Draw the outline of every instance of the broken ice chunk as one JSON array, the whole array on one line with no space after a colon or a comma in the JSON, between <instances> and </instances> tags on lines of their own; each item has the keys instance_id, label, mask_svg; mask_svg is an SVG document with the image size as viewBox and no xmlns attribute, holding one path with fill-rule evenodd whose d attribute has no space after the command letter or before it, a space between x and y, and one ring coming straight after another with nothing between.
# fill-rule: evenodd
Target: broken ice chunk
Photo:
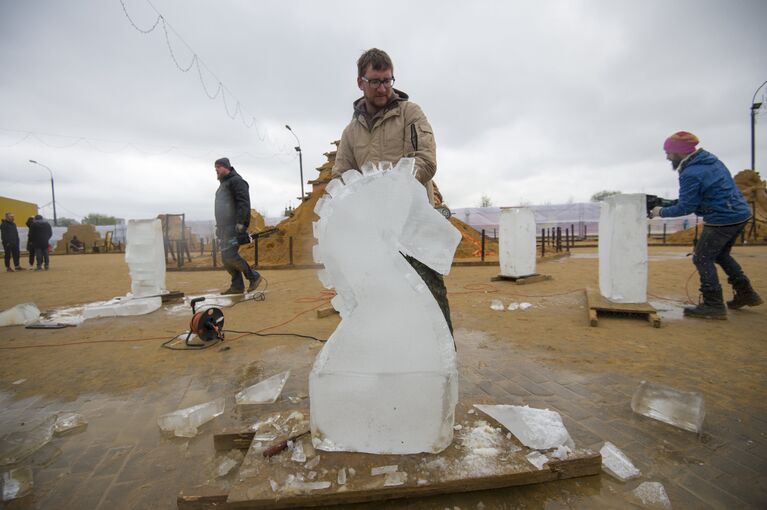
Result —
<instances>
[{"instance_id":1,"label":"broken ice chunk","mask_svg":"<svg viewBox=\"0 0 767 510\"><path fill-rule=\"evenodd\" d=\"M605 442L604 446L599 450L602 457L602 466L603 470L612 476L623 482L639 477L642 473L635 467L631 461L623 452L610 442Z\"/></svg>"},{"instance_id":2,"label":"broken ice chunk","mask_svg":"<svg viewBox=\"0 0 767 510\"><path fill-rule=\"evenodd\" d=\"M383 474L388 474L393 473L398 471L398 465L389 465L376 467L371 468L371 476L377 476Z\"/></svg>"},{"instance_id":3,"label":"broken ice chunk","mask_svg":"<svg viewBox=\"0 0 767 510\"><path fill-rule=\"evenodd\" d=\"M551 453L551 456L560 460L566 460L568 456L572 453L571 447L564 445L557 447L555 451Z\"/></svg>"},{"instance_id":4,"label":"broken ice chunk","mask_svg":"<svg viewBox=\"0 0 767 510\"><path fill-rule=\"evenodd\" d=\"M314 457L305 464L305 468L310 470L313 469L319 464L321 457L320 455L317 455Z\"/></svg>"},{"instance_id":5,"label":"broken ice chunk","mask_svg":"<svg viewBox=\"0 0 767 510\"><path fill-rule=\"evenodd\" d=\"M547 456L537 451L534 451L526 455L526 459L539 470L543 469L543 467L549 460Z\"/></svg>"},{"instance_id":6,"label":"broken ice chunk","mask_svg":"<svg viewBox=\"0 0 767 510\"><path fill-rule=\"evenodd\" d=\"M507 310L512 311L518 310L520 306L518 302L513 302L508 305Z\"/></svg>"},{"instance_id":7,"label":"broken ice chunk","mask_svg":"<svg viewBox=\"0 0 767 510\"><path fill-rule=\"evenodd\" d=\"M476 408L490 416L500 423L519 439L522 444L530 448L544 450L563 445L573 446L572 440L562 421L561 416L557 412L546 409L538 409L525 406L503 405L475 405Z\"/></svg>"},{"instance_id":8,"label":"broken ice chunk","mask_svg":"<svg viewBox=\"0 0 767 510\"><path fill-rule=\"evenodd\" d=\"M182 409L163 415L158 418L158 425L163 432L172 434L178 437L194 437L197 433L197 428L206 423L224 412L225 399L221 397L216 400Z\"/></svg>"},{"instance_id":9,"label":"broken ice chunk","mask_svg":"<svg viewBox=\"0 0 767 510\"><path fill-rule=\"evenodd\" d=\"M275 481L271 479L269 479L269 483L271 488L273 492L278 492L279 488L279 484Z\"/></svg>"},{"instance_id":10,"label":"broken ice chunk","mask_svg":"<svg viewBox=\"0 0 767 510\"><path fill-rule=\"evenodd\" d=\"M302 480L291 474L287 478L283 487L283 491L287 492L302 493L307 493L316 490L320 490L329 488L331 484L329 481L315 482L305 482Z\"/></svg>"},{"instance_id":11,"label":"broken ice chunk","mask_svg":"<svg viewBox=\"0 0 767 510\"><path fill-rule=\"evenodd\" d=\"M337 483L340 485L345 485L347 482L347 474L345 466L338 471L337 478Z\"/></svg>"},{"instance_id":12,"label":"broken ice chunk","mask_svg":"<svg viewBox=\"0 0 767 510\"><path fill-rule=\"evenodd\" d=\"M40 318L40 311L33 303L23 303L15 306L0 313L0 327L7 326L31 324Z\"/></svg>"},{"instance_id":13,"label":"broken ice chunk","mask_svg":"<svg viewBox=\"0 0 767 510\"><path fill-rule=\"evenodd\" d=\"M5 435L0 441L0 466L17 463L33 453L49 442L53 438L54 426L56 420L56 416L52 415L36 426L28 430L19 430Z\"/></svg>"},{"instance_id":14,"label":"broken ice chunk","mask_svg":"<svg viewBox=\"0 0 767 510\"><path fill-rule=\"evenodd\" d=\"M56 436L83 431L87 428L88 423L81 414L70 412L58 414L54 427L54 433Z\"/></svg>"},{"instance_id":15,"label":"broken ice chunk","mask_svg":"<svg viewBox=\"0 0 767 510\"><path fill-rule=\"evenodd\" d=\"M230 451L224 458L218 466L216 472L219 478L227 476L234 468L240 464L244 457L244 453L240 450L235 449Z\"/></svg>"},{"instance_id":16,"label":"broken ice chunk","mask_svg":"<svg viewBox=\"0 0 767 510\"><path fill-rule=\"evenodd\" d=\"M235 400L238 405L247 404L261 404L274 403L280 395L285 384L290 374L289 370L270 377L260 382L241 391L235 395Z\"/></svg>"},{"instance_id":17,"label":"broken ice chunk","mask_svg":"<svg viewBox=\"0 0 767 510\"><path fill-rule=\"evenodd\" d=\"M348 185L362 178L362 174L358 171L354 169L350 169L343 173L342 176L344 183Z\"/></svg>"},{"instance_id":18,"label":"broken ice chunk","mask_svg":"<svg viewBox=\"0 0 767 510\"><path fill-rule=\"evenodd\" d=\"M664 486L659 482L644 482L631 492L632 497L646 507L656 509L670 510L672 507Z\"/></svg>"},{"instance_id":19,"label":"broken ice chunk","mask_svg":"<svg viewBox=\"0 0 767 510\"><path fill-rule=\"evenodd\" d=\"M532 304L527 302L523 302L519 304L519 309L523 310L523 311L528 309L532 307Z\"/></svg>"},{"instance_id":20,"label":"broken ice chunk","mask_svg":"<svg viewBox=\"0 0 767 510\"><path fill-rule=\"evenodd\" d=\"M302 443L300 440L294 444L292 451L291 460L295 462L302 463L306 462L306 456L303 447Z\"/></svg>"},{"instance_id":21,"label":"broken ice chunk","mask_svg":"<svg viewBox=\"0 0 767 510\"><path fill-rule=\"evenodd\" d=\"M501 300L497 300L495 299L491 301L490 308L495 311L503 311L505 308Z\"/></svg>"},{"instance_id":22,"label":"broken ice chunk","mask_svg":"<svg viewBox=\"0 0 767 510\"><path fill-rule=\"evenodd\" d=\"M33 476L31 467L26 466L13 469L3 473L0 482L2 486L2 501L5 502L24 497L32 491L33 485Z\"/></svg>"},{"instance_id":23,"label":"broken ice chunk","mask_svg":"<svg viewBox=\"0 0 767 510\"><path fill-rule=\"evenodd\" d=\"M405 484L409 475L405 472L393 472L391 473L387 473L384 480L384 486L386 487L397 486Z\"/></svg>"},{"instance_id":24,"label":"broken ice chunk","mask_svg":"<svg viewBox=\"0 0 767 510\"><path fill-rule=\"evenodd\" d=\"M330 195L336 199L340 193L341 194L345 187L345 186L341 179L333 179L325 186L325 191Z\"/></svg>"},{"instance_id":25,"label":"broken ice chunk","mask_svg":"<svg viewBox=\"0 0 767 510\"><path fill-rule=\"evenodd\" d=\"M631 407L634 412L692 432L700 432L705 416L705 409L704 398L700 393L682 391L663 385L642 381L632 397Z\"/></svg>"}]
</instances>

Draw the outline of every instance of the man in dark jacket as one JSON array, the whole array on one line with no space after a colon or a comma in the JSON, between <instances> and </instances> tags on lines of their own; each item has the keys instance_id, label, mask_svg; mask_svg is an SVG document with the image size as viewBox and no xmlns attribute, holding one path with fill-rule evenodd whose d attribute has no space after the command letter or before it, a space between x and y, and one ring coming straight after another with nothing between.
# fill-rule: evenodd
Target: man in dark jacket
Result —
<instances>
[{"instance_id":1,"label":"man in dark jacket","mask_svg":"<svg viewBox=\"0 0 767 510\"><path fill-rule=\"evenodd\" d=\"M757 306L763 302L761 298L753 289L748 278L731 254L731 248L751 217L751 210L724 164L714 155L696 146L700 141L692 133L681 131L670 136L664 143L664 149L673 168L679 172L679 200L672 206L653 208L651 216L676 217L694 213L704 218L703 230L694 250L693 262L699 272L702 301L697 306L684 308L684 316L714 319L727 319L727 313L715 264L719 264L727 275L734 292L734 299L726 303L729 308L738 309L747 306Z\"/></svg>"},{"instance_id":2,"label":"man in dark jacket","mask_svg":"<svg viewBox=\"0 0 767 510\"><path fill-rule=\"evenodd\" d=\"M36 263L36 271L42 270L43 264L46 271L49 269L49 242L52 236L52 229L49 223L45 221L41 215L36 215L32 224L29 230L29 235L35 251Z\"/></svg>"},{"instance_id":3,"label":"man in dark jacket","mask_svg":"<svg viewBox=\"0 0 767 510\"><path fill-rule=\"evenodd\" d=\"M250 220L250 208L249 187L247 183L236 171L231 165L228 158L220 158L214 164L217 176L220 184L215 196L215 207L216 235L220 244L223 264L231 276L231 286L222 294L240 294L245 291L243 275L249 280L248 292L255 291L261 279L260 274L252 269L248 263L239 254L239 244L238 237L242 238L246 236Z\"/></svg>"},{"instance_id":4,"label":"man in dark jacket","mask_svg":"<svg viewBox=\"0 0 767 510\"><path fill-rule=\"evenodd\" d=\"M0 226L0 235L2 238L2 244L4 252L4 260L6 269L9 273L14 271L10 263L12 258L16 270L20 270L24 269L20 265L20 253L18 229L14 222L14 214L7 212Z\"/></svg>"}]
</instances>

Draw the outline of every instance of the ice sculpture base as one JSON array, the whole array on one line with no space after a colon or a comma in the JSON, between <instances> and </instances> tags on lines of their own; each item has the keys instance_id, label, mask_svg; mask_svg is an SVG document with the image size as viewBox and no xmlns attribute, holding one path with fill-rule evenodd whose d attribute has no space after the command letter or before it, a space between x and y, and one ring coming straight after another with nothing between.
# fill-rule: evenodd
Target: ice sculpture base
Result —
<instances>
[{"instance_id":1,"label":"ice sculpture base","mask_svg":"<svg viewBox=\"0 0 767 510\"><path fill-rule=\"evenodd\" d=\"M454 377L436 373L414 373L366 374L348 372L313 374L313 384L310 389L312 435L315 440L316 448L327 451L348 451L381 454L437 453L448 447L453 438L454 411L450 403L455 401L457 394L457 382ZM337 413L337 409L344 409L342 416ZM440 431L435 441L435 429Z\"/></svg>"}]
</instances>

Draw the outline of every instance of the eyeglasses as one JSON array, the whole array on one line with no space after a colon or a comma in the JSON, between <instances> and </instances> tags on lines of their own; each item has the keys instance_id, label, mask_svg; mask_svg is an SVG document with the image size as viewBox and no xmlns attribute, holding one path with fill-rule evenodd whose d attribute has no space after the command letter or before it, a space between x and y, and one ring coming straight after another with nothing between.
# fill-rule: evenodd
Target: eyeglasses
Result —
<instances>
[{"instance_id":1,"label":"eyeglasses","mask_svg":"<svg viewBox=\"0 0 767 510\"><path fill-rule=\"evenodd\" d=\"M379 79L369 79L365 77L360 78L370 86L375 89L379 88L382 84L386 88L391 88L395 81L394 77L381 80Z\"/></svg>"}]
</instances>

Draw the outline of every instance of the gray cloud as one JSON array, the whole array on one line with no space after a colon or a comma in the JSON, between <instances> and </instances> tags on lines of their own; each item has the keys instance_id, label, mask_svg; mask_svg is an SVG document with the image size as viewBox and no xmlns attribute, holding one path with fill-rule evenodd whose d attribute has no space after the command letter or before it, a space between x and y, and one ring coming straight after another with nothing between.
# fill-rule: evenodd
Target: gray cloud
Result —
<instances>
[{"instance_id":1,"label":"gray cloud","mask_svg":"<svg viewBox=\"0 0 767 510\"><path fill-rule=\"evenodd\" d=\"M185 212L198 220L212 217L213 159L227 154L250 182L253 205L274 215L299 195L299 177L293 137L282 127L288 122L302 140L305 178L311 178L351 115L351 102L356 98L355 61L361 51L374 45L386 49L394 59L397 82L428 114L437 135L439 167L437 181L451 207L476 205L484 192L499 205L587 200L592 193L603 188L675 194L677 185L660 148L666 135L681 128L692 131L735 172L749 166L749 102L756 87L767 78L762 20L767 19L767 5L760 1L732 2L411 2L395 1L384 5L339 1L251 2L243 0L216 3L158 0L153 3L258 120L260 132L269 131L270 142L226 116L220 98L210 101L203 92L195 68L182 74L171 61L161 29L143 35L129 25L119 1L6 1L0 3L0 61L5 72L0 83L0 128L78 136L105 141L81 142L70 148L53 149L33 137L12 146L23 134L0 130L0 194L44 204L49 201L46 172L27 163L30 157L50 166L56 174L57 198L67 216L97 211L125 217L148 217L163 212ZM140 27L149 27L156 17L145 0L124 0L130 14ZM171 32L170 39L179 61L185 66L193 56ZM767 161L767 133L762 122L758 127L758 161ZM77 139L40 136L45 144L68 145ZM212 77L202 73L211 91L217 86Z\"/></svg>"}]
</instances>

